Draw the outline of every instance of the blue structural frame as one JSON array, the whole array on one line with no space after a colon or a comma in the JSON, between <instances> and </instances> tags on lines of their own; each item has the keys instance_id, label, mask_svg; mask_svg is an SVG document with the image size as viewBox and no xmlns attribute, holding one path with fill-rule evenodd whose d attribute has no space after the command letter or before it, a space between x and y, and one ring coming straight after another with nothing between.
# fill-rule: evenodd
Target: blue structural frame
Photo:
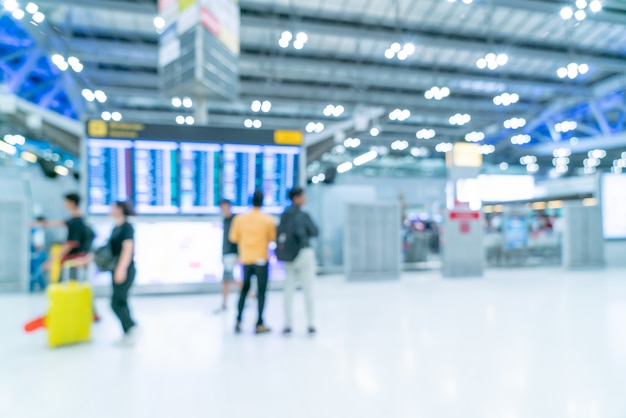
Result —
<instances>
[{"instance_id":1,"label":"blue structural frame","mask_svg":"<svg viewBox=\"0 0 626 418\"><path fill-rule=\"evenodd\" d=\"M21 22L14 19L8 14L0 12L0 83L6 86L13 93L40 106L51 110L73 119L79 119L79 105L73 102L68 91L69 84L73 82L68 75L53 64L48 54L31 35Z\"/></svg>"}]
</instances>

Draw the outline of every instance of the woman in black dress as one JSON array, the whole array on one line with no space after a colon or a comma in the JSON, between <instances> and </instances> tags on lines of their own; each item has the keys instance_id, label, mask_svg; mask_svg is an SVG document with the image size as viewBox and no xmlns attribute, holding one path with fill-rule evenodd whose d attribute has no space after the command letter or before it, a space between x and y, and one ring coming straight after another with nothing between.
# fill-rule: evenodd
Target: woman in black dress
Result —
<instances>
[{"instance_id":1,"label":"woman in black dress","mask_svg":"<svg viewBox=\"0 0 626 418\"><path fill-rule=\"evenodd\" d=\"M111 304L112 309L120 321L124 332L124 341L128 341L132 339L136 326L136 324L132 318L128 303L128 297L130 289L134 281L136 272L133 258L134 256L134 227L129 223L127 218L133 214L132 210L128 204L124 202L117 202L112 205L110 216L115 220L116 225L112 232L109 243L113 256L117 258L117 263L112 275L113 289Z\"/></svg>"}]
</instances>

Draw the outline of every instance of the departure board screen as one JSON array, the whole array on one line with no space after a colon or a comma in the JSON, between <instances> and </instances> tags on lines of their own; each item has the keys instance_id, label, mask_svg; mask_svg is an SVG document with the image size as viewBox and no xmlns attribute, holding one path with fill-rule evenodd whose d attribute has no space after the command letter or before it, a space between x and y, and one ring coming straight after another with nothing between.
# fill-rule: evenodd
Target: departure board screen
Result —
<instances>
[{"instance_id":1,"label":"departure board screen","mask_svg":"<svg viewBox=\"0 0 626 418\"><path fill-rule=\"evenodd\" d=\"M181 143L180 147L181 169L181 213L188 214L219 214L219 202L221 198L220 175L220 168L221 146L214 144L190 143Z\"/></svg>"},{"instance_id":2,"label":"departure board screen","mask_svg":"<svg viewBox=\"0 0 626 418\"><path fill-rule=\"evenodd\" d=\"M105 214L109 212L111 203L118 201L128 201L132 195L132 142L125 140L112 140L90 139L88 143L88 208L90 213L97 214Z\"/></svg>"},{"instance_id":3,"label":"departure board screen","mask_svg":"<svg viewBox=\"0 0 626 418\"><path fill-rule=\"evenodd\" d=\"M299 147L271 146L263 146L262 188L265 196L264 206L267 212L274 213L280 213L289 204L288 199L288 191L293 188L298 175L298 159Z\"/></svg>"},{"instance_id":4,"label":"departure board screen","mask_svg":"<svg viewBox=\"0 0 626 418\"><path fill-rule=\"evenodd\" d=\"M261 188L262 178L263 155L261 146L239 145L223 145L222 170L223 198L230 200L233 204L233 211L240 212L245 208L249 207L250 203L250 199L256 189Z\"/></svg>"},{"instance_id":5,"label":"departure board screen","mask_svg":"<svg viewBox=\"0 0 626 418\"><path fill-rule=\"evenodd\" d=\"M179 212L178 205L178 144L174 142L160 141L136 141L134 145L135 191L135 209L138 214L175 214Z\"/></svg>"}]
</instances>

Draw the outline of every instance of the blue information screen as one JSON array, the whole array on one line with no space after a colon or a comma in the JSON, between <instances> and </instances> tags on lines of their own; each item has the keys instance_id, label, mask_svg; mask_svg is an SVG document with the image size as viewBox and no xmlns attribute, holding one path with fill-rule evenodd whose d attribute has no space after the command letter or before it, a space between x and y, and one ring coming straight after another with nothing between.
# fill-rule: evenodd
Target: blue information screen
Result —
<instances>
[{"instance_id":1,"label":"blue information screen","mask_svg":"<svg viewBox=\"0 0 626 418\"><path fill-rule=\"evenodd\" d=\"M99 214L105 214L109 212L111 204L116 201L128 201L132 195L132 142L124 140L112 140L90 139L88 143L88 208L90 213Z\"/></svg>"},{"instance_id":2,"label":"blue information screen","mask_svg":"<svg viewBox=\"0 0 626 418\"><path fill-rule=\"evenodd\" d=\"M261 188L261 183L263 156L261 146L239 145L224 145L223 150L223 167L222 171L223 193L224 198L230 200L233 204L233 210L239 212L250 206L250 199L256 189Z\"/></svg>"},{"instance_id":3,"label":"blue information screen","mask_svg":"<svg viewBox=\"0 0 626 418\"><path fill-rule=\"evenodd\" d=\"M156 141L136 141L134 145L135 203L136 213L141 214L174 214L179 212L178 205L178 144L174 142Z\"/></svg>"},{"instance_id":4,"label":"blue information screen","mask_svg":"<svg viewBox=\"0 0 626 418\"><path fill-rule=\"evenodd\" d=\"M268 212L280 213L289 204L288 195L289 190L293 188L297 179L298 169L298 161L299 147L291 147L264 146L263 151L262 186L265 196L265 207Z\"/></svg>"},{"instance_id":5,"label":"blue information screen","mask_svg":"<svg viewBox=\"0 0 626 418\"><path fill-rule=\"evenodd\" d=\"M221 198L220 175L220 168L221 146L214 144L188 143L181 143L180 147L181 167L181 213L190 214L219 214L219 202Z\"/></svg>"}]
</instances>

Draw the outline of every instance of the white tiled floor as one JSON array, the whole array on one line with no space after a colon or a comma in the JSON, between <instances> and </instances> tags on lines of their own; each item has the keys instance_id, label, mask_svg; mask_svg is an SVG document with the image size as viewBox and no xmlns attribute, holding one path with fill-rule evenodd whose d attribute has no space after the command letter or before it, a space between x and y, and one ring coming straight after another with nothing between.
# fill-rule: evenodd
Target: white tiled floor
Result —
<instances>
[{"instance_id":1,"label":"white tiled floor","mask_svg":"<svg viewBox=\"0 0 626 418\"><path fill-rule=\"evenodd\" d=\"M622 418L626 416L626 270L566 273L560 269L492 271L483 279L444 281L435 273L411 274L397 282L354 284L324 277L317 285L319 335L313 339L305 337L303 320L297 334L287 340L277 333L256 338L251 332L255 314L252 306L247 312L247 332L240 336L232 335L233 315L217 316L212 313L218 302L217 296L141 297L132 302L145 331L141 342L134 350L122 350L112 346L119 330L103 299L98 302L105 321L95 328L94 343L52 351L45 346L45 334L24 335L20 325L45 309L45 298L0 294L0 418L123 418L130 417L171 418L240 417L263 418L407 417L414 418ZM282 294L270 294L266 321L278 331L281 325ZM303 308L296 312L302 318Z\"/></svg>"}]
</instances>

